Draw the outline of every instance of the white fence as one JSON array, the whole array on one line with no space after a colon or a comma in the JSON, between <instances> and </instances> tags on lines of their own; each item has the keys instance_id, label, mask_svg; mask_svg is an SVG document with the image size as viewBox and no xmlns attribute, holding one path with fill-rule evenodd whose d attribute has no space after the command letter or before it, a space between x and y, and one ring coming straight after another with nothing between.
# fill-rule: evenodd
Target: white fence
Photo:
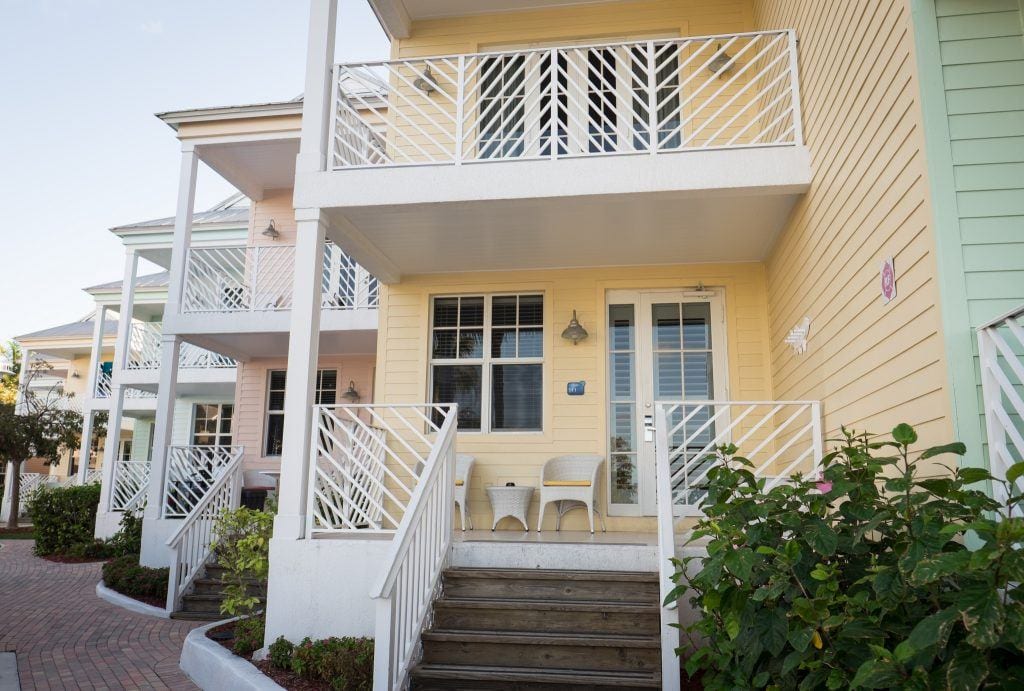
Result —
<instances>
[{"instance_id":1,"label":"white fence","mask_svg":"<svg viewBox=\"0 0 1024 691\"><path fill-rule=\"evenodd\" d=\"M149 483L150 471L150 462L144 461L118 460L115 465L113 475L113 486L110 495L110 510L117 512L135 511L144 504Z\"/></svg>"},{"instance_id":2,"label":"white fence","mask_svg":"<svg viewBox=\"0 0 1024 691\"><path fill-rule=\"evenodd\" d=\"M169 613L176 610L182 597L190 588L211 557L216 521L224 511L238 508L243 481L241 464L242 456L240 452L230 457L227 464L219 468L210 484L185 517L181 525L166 543L172 552L166 608Z\"/></svg>"},{"instance_id":3,"label":"white fence","mask_svg":"<svg viewBox=\"0 0 1024 691\"><path fill-rule=\"evenodd\" d=\"M186 313L265 312L291 309L293 297L294 245L271 246L191 248L188 255L182 311ZM325 247L323 278L323 308L328 309L372 309L378 306L379 283L335 244L327 243Z\"/></svg>"},{"instance_id":4,"label":"white fence","mask_svg":"<svg viewBox=\"0 0 1024 691\"><path fill-rule=\"evenodd\" d=\"M708 472L723 461L716 450L719 446L732 444L738 447L737 455L747 458L753 465L753 475L765 479L766 490L786 480L789 475L800 471L807 477L816 473L823 454L823 444L820 403L809 401L762 401L756 402L681 401L656 403L655 411L656 487L657 499L661 596L662 602L673 586L671 579L675 569L669 560L676 555L676 518L681 515L695 515L704 495ZM678 661L674 651L679 645L679 630L670 625L679 619L674 607L661 607L663 689L679 689Z\"/></svg>"},{"instance_id":5,"label":"white fence","mask_svg":"<svg viewBox=\"0 0 1024 691\"><path fill-rule=\"evenodd\" d=\"M45 485L51 483L51 478L48 474L34 473L19 473L19 505L18 518L24 518L28 516L28 505L36 492Z\"/></svg>"},{"instance_id":6,"label":"white fence","mask_svg":"<svg viewBox=\"0 0 1024 691\"><path fill-rule=\"evenodd\" d=\"M130 334L130 340L125 364L127 370L158 370L161 363L161 325L157 323L133 323ZM183 369L224 369L236 367L236 363L232 358L201 348L190 343L182 343L179 355L179 367Z\"/></svg>"},{"instance_id":7,"label":"white fence","mask_svg":"<svg viewBox=\"0 0 1024 691\"><path fill-rule=\"evenodd\" d=\"M169 446L164 487L163 518L183 518L190 514L209 494L213 486L222 476L225 470L241 458L243 453L243 446L204 446Z\"/></svg>"},{"instance_id":8,"label":"white fence","mask_svg":"<svg viewBox=\"0 0 1024 691\"><path fill-rule=\"evenodd\" d=\"M102 366L98 366L96 375L94 395L95 398L110 398L112 388L111 381L112 377L110 373L103 370Z\"/></svg>"},{"instance_id":9,"label":"white fence","mask_svg":"<svg viewBox=\"0 0 1024 691\"><path fill-rule=\"evenodd\" d=\"M795 35L792 31L768 31L716 36L595 44L335 65L330 167L460 163L514 159L545 159L612 154L661 153L687 150L803 144Z\"/></svg>"},{"instance_id":10,"label":"white fence","mask_svg":"<svg viewBox=\"0 0 1024 691\"><path fill-rule=\"evenodd\" d=\"M981 372L981 378L990 470L996 477L1003 478L1010 465L1024 460L1024 305L978 328L977 332Z\"/></svg>"}]
</instances>

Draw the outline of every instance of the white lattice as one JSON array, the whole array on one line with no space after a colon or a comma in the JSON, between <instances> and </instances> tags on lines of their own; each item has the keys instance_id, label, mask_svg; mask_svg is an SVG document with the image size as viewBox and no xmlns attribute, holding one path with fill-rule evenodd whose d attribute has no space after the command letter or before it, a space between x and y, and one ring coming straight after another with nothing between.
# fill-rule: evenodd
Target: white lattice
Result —
<instances>
[{"instance_id":1,"label":"white lattice","mask_svg":"<svg viewBox=\"0 0 1024 691\"><path fill-rule=\"evenodd\" d=\"M189 514L205 497L227 467L242 456L243 448L239 446L169 446L168 451L167 466L164 487L164 499L162 514L164 518L181 518Z\"/></svg>"},{"instance_id":2,"label":"white lattice","mask_svg":"<svg viewBox=\"0 0 1024 691\"><path fill-rule=\"evenodd\" d=\"M110 511L133 511L142 506L145 501L149 483L150 465L149 461L118 460L115 465L113 476L113 486L110 496Z\"/></svg>"},{"instance_id":3,"label":"white lattice","mask_svg":"<svg viewBox=\"0 0 1024 691\"><path fill-rule=\"evenodd\" d=\"M1024 305L1011 312L978 328L978 340L986 431L990 471L998 478L1004 478L1008 467L1024 460Z\"/></svg>"}]
</instances>

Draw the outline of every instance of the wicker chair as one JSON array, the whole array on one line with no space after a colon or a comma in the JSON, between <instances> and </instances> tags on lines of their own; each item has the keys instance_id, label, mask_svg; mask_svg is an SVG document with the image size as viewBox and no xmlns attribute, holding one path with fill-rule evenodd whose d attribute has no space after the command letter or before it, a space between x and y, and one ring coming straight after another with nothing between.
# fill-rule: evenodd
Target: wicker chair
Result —
<instances>
[{"instance_id":1,"label":"wicker chair","mask_svg":"<svg viewBox=\"0 0 1024 691\"><path fill-rule=\"evenodd\" d=\"M549 459L542 468L540 478L540 510L537 532L541 532L545 510L548 503L557 502L556 530L560 530L560 518L568 511L574 508L587 508L590 525L590 532L594 534L594 521L593 516L596 512L601 520L602 531L606 531L603 516L596 507L597 501L597 488L600 471L604 458L596 455L566 455Z\"/></svg>"},{"instance_id":2,"label":"wicker chair","mask_svg":"<svg viewBox=\"0 0 1024 691\"><path fill-rule=\"evenodd\" d=\"M467 497L475 460L473 456L459 453L456 458L455 477L454 502L460 510L462 528L465 532L467 521L471 530L473 529L472 519L468 512Z\"/></svg>"}]
</instances>

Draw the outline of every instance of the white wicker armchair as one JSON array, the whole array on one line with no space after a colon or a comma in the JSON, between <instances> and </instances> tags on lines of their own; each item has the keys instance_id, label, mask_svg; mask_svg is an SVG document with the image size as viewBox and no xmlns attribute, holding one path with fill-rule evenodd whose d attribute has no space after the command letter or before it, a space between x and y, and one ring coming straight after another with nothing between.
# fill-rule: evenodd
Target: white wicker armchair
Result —
<instances>
[{"instance_id":1,"label":"white wicker armchair","mask_svg":"<svg viewBox=\"0 0 1024 691\"><path fill-rule=\"evenodd\" d=\"M475 459L472 455L458 454L456 458L455 473L454 503L459 506L461 518L462 529L464 532L468 521L470 529L473 529L472 518L468 511L467 498Z\"/></svg>"},{"instance_id":2,"label":"white wicker armchair","mask_svg":"<svg viewBox=\"0 0 1024 691\"><path fill-rule=\"evenodd\" d=\"M542 468L540 478L540 505L537 531L541 533L545 510L548 503L557 502L556 530L560 530L560 518L568 511L574 508L587 508L590 526L590 532L594 534L594 521L593 516L596 512L601 520L602 531L606 531L603 516L596 507L597 503L597 489L600 470L604 459L596 455L566 455L549 459Z\"/></svg>"}]
</instances>

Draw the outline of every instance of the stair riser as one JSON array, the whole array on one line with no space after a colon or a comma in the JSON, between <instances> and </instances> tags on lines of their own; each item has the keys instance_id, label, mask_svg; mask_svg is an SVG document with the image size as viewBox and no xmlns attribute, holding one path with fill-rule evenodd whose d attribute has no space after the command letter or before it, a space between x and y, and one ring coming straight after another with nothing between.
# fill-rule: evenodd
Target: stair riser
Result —
<instances>
[{"instance_id":1,"label":"stair riser","mask_svg":"<svg viewBox=\"0 0 1024 691\"><path fill-rule=\"evenodd\" d=\"M196 594L211 595L219 595L224 592L225 584L219 582L215 583L197 583L194 586L193 592ZM258 586L247 586L246 593L260 597L266 597L266 588Z\"/></svg>"},{"instance_id":2,"label":"stair riser","mask_svg":"<svg viewBox=\"0 0 1024 691\"><path fill-rule=\"evenodd\" d=\"M181 611L188 612L219 612L221 600L212 600L205 598L192 598L187 595L182 598L181 605ZM261 609L265 604L264 600L256 608Z\"/></svg>"},{"instance_id":3,"label":"stair riser","mask_svg":"<svg viewBox=\"0 0 1024 691\"><path fill-rule=\"evenodd\" d=\"M499 644L478 642L423 640L423 662L430 664L462 664L471 663L475 665L531 668L580 669L608 671L658 671L660 667L660 652L657 648L601 647L582 645L550 644L543 645Z\"/></svg>"},{"instance_id":4,"label":"stair riser","mask_svg":"<svg viewBox=\"0 0 1024 691\"><path fill-rule=\"evenodd\" d=\"M466 681L441 679L422 679L414 678L411 685L412 691L491 691L546 691L567 690L594 691L647 691L658 686L653 685L647 687L616 685L611 686L587 684L583 685L567 685L564 680L556 679L549 683L471 680Z\"/></svg>"},{"instance_id":5,"label":"stair riser","mask_svg":"<svg viewBox=\"0 0 1024 691\"><path fill-rule=\"evenodd\" d=\"M434 629L500 632L593 633L632 635L658 635L660 624L658 611L649 613L575 612L492 608L494 609L464 608L435 605Z\"/></svg>"},{"instance_id":6,"label":"stair riser","mask_svg":"<svg viewBox=\"0 0 1024 691\"><path fill-rule=\"evenodd\" d=\"M550 580L467 578L461 577L444 579L444 594L449 597L470 598L537 600L590 601L637 604L657 603L659 599L658 583L621 583L579 580L565 581Z\"/></svg>"}]
</instances>

